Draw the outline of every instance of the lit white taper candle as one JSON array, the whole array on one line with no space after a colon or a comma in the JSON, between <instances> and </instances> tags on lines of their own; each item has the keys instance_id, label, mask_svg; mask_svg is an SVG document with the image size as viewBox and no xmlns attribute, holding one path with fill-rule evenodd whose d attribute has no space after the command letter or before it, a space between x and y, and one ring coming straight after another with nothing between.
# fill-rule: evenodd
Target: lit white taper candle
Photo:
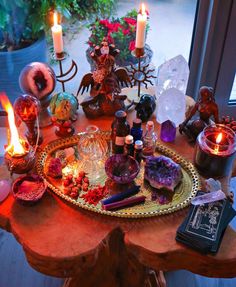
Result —
<instances>
[{"instance_id":1,"label":"lit white taper candle","mask_svg":"<svg viewBox=\"0 0 236 287\"><path fill-rule=\"evenodd\" d=\"M141 49L144 48L145 42L146 29L147 19L147 15L145 7L146 6L142 3L140 12L138 13L137 18L137 24L136 35L136 39L135 48Z\"/></svg>"},{"instance_id":2,"label":"lit white taper candle","mask_svg":"<svg viewBox=\"0 0 236 287\"><path fill-rule=\"evenodd\" d=\"M54 24L51 28L53 41L54 49L55 54L59 54L63 52L63 45L62 30L62 26L58 24L57 18L57 14L58 13L54 12Z\"/></svg>"}]
</instances>

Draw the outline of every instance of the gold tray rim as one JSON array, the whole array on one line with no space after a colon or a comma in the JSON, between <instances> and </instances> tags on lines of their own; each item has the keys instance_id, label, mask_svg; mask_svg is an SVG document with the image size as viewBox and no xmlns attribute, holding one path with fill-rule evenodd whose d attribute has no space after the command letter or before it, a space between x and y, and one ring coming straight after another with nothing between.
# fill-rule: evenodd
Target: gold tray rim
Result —
<instances>
[{"instance_id":1,"label":"gold tray rim","mask_svg":"<svg viewBox=\"0 0 236 287\"><path fill-rule=\"evenodd\" d=\"M36 166L37 173L45 179L49 188L56 194L60 197L69 202L86 210L92 211L96 213L112 216L124 218L145 218L168 214L169 214L182 209L186 207L190 204L191 200L195 196L197 192L200 188L200 177L197 171L192 163L184 158L173 150L169 148L158 142L156 146L156 150L160 153L169 157L179 164L188 174L191 179L192 183L192 189L188 196L185 200L165 209L153 211L141 212L134 212L136 213L128 212L110 211L106 211L85 203L83 204L62 193L59 188L56 187L47 180L47 177L44 173L44 166L43 162L45 162L47 156L56 150L62 148L70 147L78 143L78 139L86 132L81 132L76 135L69 137L57 139L47 144L40 153L37 159ZM99 133L105 138L109 139L110 135L110 131L100 131Z\"/></svg>"}]
</instances>

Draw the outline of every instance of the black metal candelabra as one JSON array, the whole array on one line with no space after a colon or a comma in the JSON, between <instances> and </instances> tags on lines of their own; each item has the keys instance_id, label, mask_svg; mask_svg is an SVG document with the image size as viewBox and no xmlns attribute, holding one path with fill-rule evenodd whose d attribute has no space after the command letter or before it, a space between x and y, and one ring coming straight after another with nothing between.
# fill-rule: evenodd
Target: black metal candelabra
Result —
<instances>
[{"instance_id":1,"label":"black metal candelabra","mask_svg":"<svg viewBox=\"0 0 236 287\"><path fill-rule=\"evenodd\" d=\"M78 67L75 61L73 59L70 68L65 72L63 72L63 67L62 63L66 58L66 54L66 53L64 52L60 53L54 54L54 59L59 62L60 75L56 75L57 81L61 83L62 87L62 91L65 92L65 83L73 79L77 73L78 71ZM73 71L72 75L67 78L65 77L69 75L71 75L69 74Z\"/></svg>"},{"instance_id":2,"label":"black metal candelabra","mask_svg":"<svg viewBox=\"0 0 236 287\"><path fill-rule=\"evenodd\" d=\"M134 64L131 64L130 73L130 78L133 85L134 87L137 83L138 87L138 98L140 98L141 86L141 84L144 84L146 89L147 89L149 82L152 86L153 84L151 80L152 78L156 78L157 77L149 73L151 73L155 71L155 69L149 69L149 64L145 64L143 67L141 64L142 59L145 58L145 53L144 49L138 49L136 48L132 53L132 55L138 59L138 64L137 68Z\"/></svg>"}]
</instances>

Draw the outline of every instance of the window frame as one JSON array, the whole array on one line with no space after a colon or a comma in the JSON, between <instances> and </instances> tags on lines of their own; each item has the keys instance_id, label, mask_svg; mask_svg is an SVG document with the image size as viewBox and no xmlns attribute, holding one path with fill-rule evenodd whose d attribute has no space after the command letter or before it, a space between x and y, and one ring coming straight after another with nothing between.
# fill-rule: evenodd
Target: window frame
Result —
<instances>
[{"instance_id":1,"label":"window frame","mask_svg":"<svg viewBox=\"0 0 236 287\"><path fill-rule=\"evenodd\" d=\"M225 1L223 0L198 0L197 13L195 20L195 25L190 56L189 62L190 70L189 79L187 89L187 94L197 100L199 88L204 85L213 87L215 93L216 101L220 108L220 114L231 114L236 112L236 106L228 104L229 97L231 92L233 81L235 75L236 55L233 51L236 44L233 44L236 24L236 1L232 0Z\"/></svg>"}]
</instances>

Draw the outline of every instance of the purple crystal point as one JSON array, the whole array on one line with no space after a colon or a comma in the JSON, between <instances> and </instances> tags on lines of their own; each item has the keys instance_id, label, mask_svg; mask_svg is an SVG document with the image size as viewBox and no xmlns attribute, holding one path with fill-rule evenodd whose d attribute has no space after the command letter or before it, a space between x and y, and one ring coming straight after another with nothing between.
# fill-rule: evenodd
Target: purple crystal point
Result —
<instances>
[{"instance_id":1,"label":"purple crystal point","mask_svg":"<svg viewBox=\"0 0 236 287\"><path fill-rule=\"evenodd\" d=\"M162 141L167 142L173 142L175 140L176 134L176 127L174 123L172 121L168 120L161 124L161 128L160 137Z\"/></svg>"}]
</instances>

